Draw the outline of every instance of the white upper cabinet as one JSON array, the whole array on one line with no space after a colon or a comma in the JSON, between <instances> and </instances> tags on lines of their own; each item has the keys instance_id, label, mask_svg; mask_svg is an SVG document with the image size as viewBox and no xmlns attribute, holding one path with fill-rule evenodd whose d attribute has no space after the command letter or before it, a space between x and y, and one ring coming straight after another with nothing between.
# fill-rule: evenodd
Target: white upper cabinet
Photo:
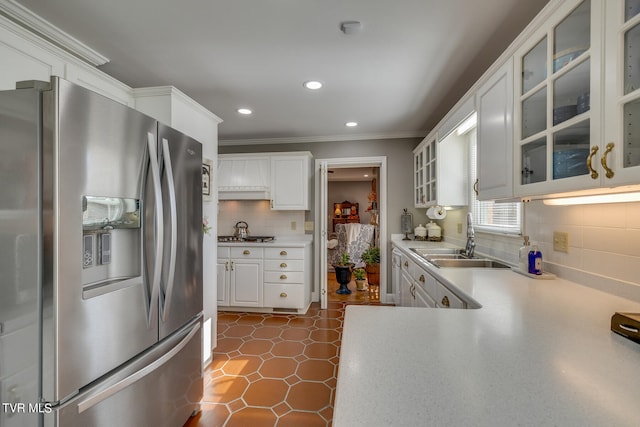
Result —
<instances>
[{"instance_id":1,"label":"white upper cabinet","mask_svg":"<svg viewBox=\"0 0 640 427\"><path fill-rule=\"evenodd\" d=\"M569 0L563 2L554 13L529 39L515 54L515 108L514 193L518 196L531 196L594 188L603 184L599 181L594 182L592 175L598 168L601 150L601 97L602 19L603 13L601 0Z\"/></svg>"},{"instance_id":2,"label":"white upper cabinet","mask_svg":"<svg viewBox=\"0 0 640 427\"><path fill-rule=\"evenodd\" d=\"M421 208L438 205L443 206L462 206L467 204L468 174L468 140L452 132L442 140L437 138L438 133L434 131L423 140L414 151L414 207Z\"/></svg>"},{"instance_id":3,"label":"white upper cabinet","mask_svg":"<svg viewBox=\"0 0 640 427\"><path fill-rule=\"evenodd\" d=\"M301 154L279 155L271 156L270 160L271 176L271 209L276 210L309 210L310 169L311 153L303 153Z\"/></svg>"},{"instance_id":4,"label":"white upper cabinet","mask_svg":"<svg viewBox=\"0 0 640 427\"><path fill-rule=\"evenodd\" d=\"M604 108L604 138L599 147L600 156L596 165L597 171L609 185L636 184L640 183L640 124L640 0L606 0L605 23L605 85Z\"/></svg>"},{"instance_id":5,"label":"white upper cabinet","mask_svg":"<svg viewBox=\"0 0 640 427\"><path fill-rule=\"evenodd\" d=\"M477 115L477 176L478 180L476 188L478 200L490 200L510 198L513 196L513 164L512 160L513 146L513 123L512 119L513 105L513 61L510 57L478 90L476 95Z\"/></svg>"}]
</instances>

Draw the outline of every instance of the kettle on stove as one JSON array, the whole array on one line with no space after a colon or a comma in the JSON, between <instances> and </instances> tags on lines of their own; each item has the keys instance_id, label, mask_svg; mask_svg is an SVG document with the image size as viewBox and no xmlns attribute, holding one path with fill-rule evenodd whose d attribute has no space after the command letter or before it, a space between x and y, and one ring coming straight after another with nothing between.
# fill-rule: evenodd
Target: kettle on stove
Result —
<instances>
[{"instance_id":1,"label":"kettle on stove","mask_svg":"<svg viewBox=\"0 0 640 427\"><path fill-rule=\"evenodd\" d=\"M234 229L234 236L240 239L245 239L247 238L249 234L248 229L248 224L244 221L240 221L235 224Z\"/></svg>"}]
</instances>

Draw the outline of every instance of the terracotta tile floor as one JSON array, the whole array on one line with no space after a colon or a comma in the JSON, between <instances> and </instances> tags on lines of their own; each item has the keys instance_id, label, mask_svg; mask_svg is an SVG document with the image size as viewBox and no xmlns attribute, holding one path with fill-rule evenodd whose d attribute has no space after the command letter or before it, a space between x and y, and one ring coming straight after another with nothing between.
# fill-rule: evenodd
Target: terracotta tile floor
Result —
<instances>
[{"instance_id":1,"label":"terracotta tile floor","mask_svg":"<svg viewBox=\"0 0 640 427\"><path fill-rule=\"evenodd\" d=\"M330 302L327 310L321 310L318 303L314 303L305 315L218 312L218 345L214 352L213 362L205 372L205 388L201 412L186 423L185 427L203 426L212 427L242 427L330 426L332 422L333 408L345 306L348 302Z\"/></svg>"}]
</instances>

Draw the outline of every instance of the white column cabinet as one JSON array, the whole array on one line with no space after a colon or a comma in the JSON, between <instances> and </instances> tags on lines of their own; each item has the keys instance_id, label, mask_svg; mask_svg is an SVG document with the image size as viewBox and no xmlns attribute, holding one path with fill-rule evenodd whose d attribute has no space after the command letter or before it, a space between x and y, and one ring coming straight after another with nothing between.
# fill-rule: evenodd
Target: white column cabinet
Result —
<instances>
[{"instance_id":1,"label":"white column cabinet","mask_svg":"<svg viewBox=\"0 0 640 427\"><path fill-rule=\"evenodd\" d=\"M493 200L513 197L513 119L513 61L510 57L478 90L476 95L477 115L477 175L478 181L476 189L478 200Z\"/></svg>"}]
</instances>

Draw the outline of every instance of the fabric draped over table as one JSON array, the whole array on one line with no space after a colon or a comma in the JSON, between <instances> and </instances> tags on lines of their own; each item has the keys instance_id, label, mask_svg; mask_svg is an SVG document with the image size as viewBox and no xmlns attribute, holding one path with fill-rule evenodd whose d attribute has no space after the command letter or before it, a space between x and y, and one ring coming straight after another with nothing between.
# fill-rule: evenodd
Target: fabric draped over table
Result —
<instances>
[{"instance_id":1,"label":"fabric draped over table","mask_svg":"<svg viewBox=\"0 0 640 427\"><path fill-rule=\"evenodd\" d=\"M328 249L328 264L333 265L339 263L344 252L346 251L350 258L350 262L354 263L358 267L364 267L364 263L360 259L361 254L370 247L374 243L374 239L378 232L377 230L378 226L367 224L351 223L349 224L336 224L337 245L332 249Z\"/></svg>"}]
</instances>

